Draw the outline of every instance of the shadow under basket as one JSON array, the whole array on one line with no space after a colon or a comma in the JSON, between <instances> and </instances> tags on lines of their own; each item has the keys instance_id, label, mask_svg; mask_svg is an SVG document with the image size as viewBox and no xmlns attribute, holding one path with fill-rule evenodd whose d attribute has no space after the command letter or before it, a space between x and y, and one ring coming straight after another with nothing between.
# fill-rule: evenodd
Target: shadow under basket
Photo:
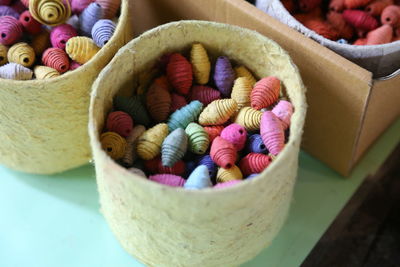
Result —
<instances>
[{"instance_id":1,"label":"shadow under basket","mask_svg":"<svg viewBox=\"0 0 400 267\"><path fill-rule=\"evenodd\" d=\"M56 78L45 80L20 81L0 79L0 164L19 171L40 174L50 174L64 171L88 163L91 157L87 128L91 86L99 73L121 47L132 39L133 35L129 17L131 6L130 0L122 0L121 12L116 30L111 40L86 64L73 71L64 74Z\"/></svg>"},{"instance_id":2,"label":"shadow under basket","mask_svg":"<svg viewBox=\"0 0 400 267\"><path fill-rule=\"evenodd\" d=\"M236 266L254 257L264 248L269 245L279 231L287 217L297 173L299 148L306 111L305 90L296 66L292 62L288 54L273 41L253 31L230 25L203 21L181 21L163 25L149 31L127 44L101 73L95 84L92 92L89 122L89 131L95 164L102 212L112 230L124 248L137 259L149 266ZM170 187L155 183L129 172L111 159L102 149L98 138L102 131L107 113L111 110L113 97L121 90L133 89L139 84L140 74L152 69L157 60L165 53L188 51L194 41L202 43L212 58L224 54L237 63L245 65L258 77L274 75L282 81L289 97L295 108L290 129L291 134L287 144L275 161L255 179L244 181L235 186L221 189L188 190Z\"/></svg>"}]
</instances>

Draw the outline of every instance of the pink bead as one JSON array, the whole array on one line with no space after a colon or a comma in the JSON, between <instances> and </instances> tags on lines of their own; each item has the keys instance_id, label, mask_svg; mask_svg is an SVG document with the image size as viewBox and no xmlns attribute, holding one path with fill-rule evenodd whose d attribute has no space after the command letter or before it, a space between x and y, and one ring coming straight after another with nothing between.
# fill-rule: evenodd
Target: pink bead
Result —
<instances>
[{"instance_id":1,"label":"pink bead","mask_svg":"<svg viewBox=\"0 0 400 267\"><path fill-rule=\"evenodd\" d=\"M191 101L195 100L199 100L201 102L205 105L209 104L213 101L221 98L221 94L219 91L207 86L197 85L196 85L192 87L192 90L190 95L190 99Z\"/></svg>"},{"instance_id":2,"label":"pink bead","mask_svg":"<svg viewBox=\"0 0 400 267\"><path fill-rule=\"evenodd\" d=\"M241 180L232 180L227 182L221 183L219 183L214 186L214 188L224 188L232 186L241 182Z\"/></svg>"},{"instance_id":3,"label":"pink bead","mask_svg":"<svg viewBox=\"0 0 400 267\"><path fill-rule=\"evenodd\" d=\"M244 176L247 176L254 173L261 173L271 162L271 158L267 155L259 153L250 153L240 160L239 167L241 170Z\"/></svg>"},{"instance_id":4,"label":"pink bead","mask_svg":"<svg viewBox=\"0 0 400 267\"><path fill-rule=\"evenodd\" d=\"M237 154L236 149L231 143L219 136L217 136L214 140L211 146L210 155L212 159L217 165L226 169L233 167L235 163L237 158Z\"/></svg>"},{"instance_id":5,"label":"pink bead","mask_svg":"<svg viewBox=\"0 0 400 267\"><path fill-rule=\"evenodd\" d=\"M71 71L76 69L82 66L82 65L76 62L77 61L73 61L70 63L70 67L69 70Z\"/></svg>"},{"instance_id":6,"label":"pink bead","mask_svg":"<svg viewBox=\"0 0 400 267\"><path fill-rule=\"evenodd\" d=\"M69 60L68 56L64 50L57 48L49 48L43 53L42 58L42 60L43 64L49 67L56 69L58 72L63 73L69 70Z\"/></svg>"},{"instance_id":7,"label":"pink bead","mask_svg":"<svg viewBox=\"0 0 400 267\"><path fill-rule=\"evenodd\" d=\"M20 1L25 7L29 8L29 0L20 0Z\"/></svg>"},{"instance_id":8,"label":"pink bead","mask_svg":"<svg viewBox=\"0 0 400 267\"><path fill-rule=\"evenodd\" d=\"M20 40L23 34L23 28L22 24L18 20L13 17L9 16L2 16L4 17L0 17L0 44L6 45L7 46L15 44L18 40Z\"/></svg>"},{"instance_id":9,"label":"pink bead","mask_svg":"<svg viewBox=\"0 0 400 267\"><path fill-rule=\"evenodd\" d=\"M20 16L19 20L23 26L25 31L26 32L32 35L35 35L41 32L42 30L42 24L35 20L29 11L24 11Z\"/></svg>"},{"instance_id":10,"label":"pink bead","mask_svg":"<svg viewBox=\"0 0 400 267\"><path fill-rule=\"evenodd\" d=\"M73 13L78 15L87 7L92 3L96 1L94 0L72 0L71 3L71 8Z\"/></svg>"},{"instance_id":11,"label":"pink bead","mask_svg":"<svg viewBox=\"0 0 400 267\"><path fill-rule=\"evenodd\" d=\"M176 187L183 187L185 180L180 176L169 174L156 174L158 175L153 175L149 177L149 180L155 181L155 182L166 185Z\"/></svg>"},{"instance_id":12,"label":"pink bead","mask_svg":"<svg viewBox=\"0 0 400 267\"><path fill-rule=\"evenodd\" d=\"M133 128L133 121L131 117L126 113L121 111L114 111L109 114L107 118L106 126L109 131L115 132L124 137L128 137L130 134Z\"/></svg>"},{"instance_id":13,"label":"pink bead","mask_svg":"<svg viewBox=\"0 0 400 267\"><path fill-rule=\"evenodd\" d=\"M63 24L53 28L50 35L51 43L53 47L59 48L64 50L66 46L67 41L71 38L77 36L78 34L75 28L72 26L68 24Z\"/></svg>"},{"instance_id":14,"label":"pink bead","mask_svg":"<svg viewBox=\"0 0 400 267\"><path fill-rule=\"evenodd\" d=\"M271 154L276 156L283 149L284 145L285 138L282 124L279 118L275 114L270 111L265 111L262 116L260 126L260 132L263 142Z\"/></svg>"},{"instance_id":15,"label":"pink bead","mask_svg":"<svg viewBox=\"0 0 400 267\"><path fill-rule=\"evenodd\" d=\"M285 100L280 100L276 106L272 109L272 112L281 120L284 131L285 130L290 126L291 117L293 113L293 105L289 102Z\"/></svg>"},{"instance_id":16,"label":"pink bead","mask_svg":"<svg viewBox=\"0 0 400 267\"><path fill-rule=\"evenodd\" d=\"M244 147L246 142L247 137L247 133L246 129L242 126L238 124L234 123L233 123L223 129L220 136L234 145L237 151L241 151Z\"/></svg>"},{"instance_id":17,"label":"pink bead","mask_svg":"<svg viewBox=\"0 0 400 267\"><path fill-rule=\"evenodd\" d=\"M172 98L170 110L172 112L174 112L179 109L187 105L187 101L186 101L185 97L179 95L175 93L172 93L171 96L171 100Z\"/></svg>"}]
</instances>

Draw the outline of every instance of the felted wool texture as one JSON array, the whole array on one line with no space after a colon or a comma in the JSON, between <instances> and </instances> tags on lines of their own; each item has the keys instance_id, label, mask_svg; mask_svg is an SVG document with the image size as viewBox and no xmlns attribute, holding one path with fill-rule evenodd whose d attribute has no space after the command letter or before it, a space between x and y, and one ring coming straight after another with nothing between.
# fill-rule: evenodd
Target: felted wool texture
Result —
<instances>
[{"instance_id":1,"label":"felted wool texture","mask_svg":"<svg viewBox=\"0 0 400 267\"><path fill-rule=\"evenodd\" d=\"M178 267L195 266L209 267L222 266L236 266L256 256L262 249L271 244L287 217L297 173L299 148L306 110L305 90L296 66L292 62L288 54L273 41L253 31L230 25L200 21L181 21L163 25L149 31L127 44L101 73L95 83L92 91L89 121L89 130L96 169L98 188L102 212L112 230L121 244L129 253L148 266L174 266ZM251 68L258 77L274 75L282 81L295 108L290 128L291 134L288 142L279 156L258 178L242 182L235 186L222 189L186 190L182 188L172 188L155 183L131 173L113 161L101 148L99 137L104 125L106 115L112 107L113 97L117 94L126 94L131 90L133 85L140 88L139 77L153 66L157 59L166 53L188 51L194 42L200 42L205 46L213 62L218 55L225 55L237 63ZM118 92L122 87L124 92Z\"/></svg>"},{"instance_id":2,"label":"felted wool texture","mask_svg":"<svg viewBox=\"0 0 400 267\"><path fill-rule=\"evenodd\" d=\"M390 43L381 45L373 45L363 46L344 44L340 44L324 37L307 28L299 22L287 11L279 0L256 0L256 7L273 17L320 43L321 45L325 46L362 67L372 72L375 78L379 78L390 75L400 68L400 41Z\"/></svg>"},{"instance_id":3,"label":"felted wool texture","mask_svg":"<svg viewBox=\"0 0 400 267\"><path fill-rule=\"evenodd\" d=\"M48 174L60 172L82 165L89 162L91 155L87 130L89 101L92 83L102 69L111 59L120 47L132 39L133 34L128 16L130 14L131 2L126 0L122 4L122 10L117 29L112 39L91 61L74 71L65 74L59 77L48 80L17 81L0 79L0 164L19 171L40 174Z\"/></svg>"}]
</instances>

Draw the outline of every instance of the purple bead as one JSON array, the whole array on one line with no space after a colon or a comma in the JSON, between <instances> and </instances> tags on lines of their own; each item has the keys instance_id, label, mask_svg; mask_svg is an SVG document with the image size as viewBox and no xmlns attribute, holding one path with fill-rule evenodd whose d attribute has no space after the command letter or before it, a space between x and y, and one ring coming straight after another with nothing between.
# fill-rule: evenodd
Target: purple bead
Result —
<instances>
[{"instance_id":1,"label":"purple bead","mask_svg":"<svg viewBox=\"0 0 400 267\"><path fill-rule=\"evenodd\" d=\"M251 179L259 175L259 173L252 173L254 174L250 174L246 179Z\"/></svg>"},{"instance_id":2,"label":"purple bead","mask_svg":"<svg viewBox=\"0 0 400 267\"><path fill-rule=\"evenodd\" d=\"M204 155L197 160L197 164L199 165L203 165L207 166L211 178L215 177L217 172L217 166L211 158L211 156L209 155Z\"/></svg>"},{"instance_id":3,"label":"purple bead","mask_svg":"<svg viewBox=\"0 0 400 267\"><path fill-rule=\"evenodd\" d=\"M103 15L103 11L101 6L97 3L91 3L81 14L79 17L79 21L81 33L87 36L91 36L91 32L93 27L97 21L101 19Z\"/></svg>"},{"instance_id":4,"label":"purple bead","mask_svg":"<svg viewBox=\"0 0 400 267\"><path fill-rule=\"evenodd\" d=\"M0 17L5 16L11 16L17 19L18 21L19 17L19 13L12 8L8 6L0 6Z\"/></svg>"},{"instance_id":5,"label":"purple bead","mask_svg":"<svg viewBox=\"0 0 400 267\"><path fill-rule=\"evenodd\" d=\"M102 47L107 44L107 43L112 37L115 31L116 27L115 23L112 21L107 19L104 19L97 21L94 25L91 32L93 40L97 45L98 47Z\"/></svg>"},{"instance_id":6,"label":"purple bead","mask_svg":"<svg viewBox=\"0 0 400 267\"><path fill-rule=\"evenodd\" d=\"M217 87L223 96L228 97L230 96L232 89L233 83L235 79L235 73L228 58L224 56L220 56L222 57L218 57L215 67L214 78L215 83Z\"/></svg>"},{"instance_id":7,"label":"purple bead","mask_svg":"<svg viewBox=\"0 0 400 267\"><path fill-rule=\"evenodd\" d=\"M187 163L186 161L185 168L185 173L184 178L188 178L195 168L196 168L197 164L193 161L188 161Z\"/></svg>"},{"instance_id":8,"label":"purple bead","mask_svg":"<svg viewBox=\"0 0 400 267\"><path fill-rule=\"evenodd\" d=\"M262 140L261 135L257 134L249 135L246 146L246 150L249 152L259 153L266 154L268 153L268 150L264 144Z\"/></svg>"}]
</instances>

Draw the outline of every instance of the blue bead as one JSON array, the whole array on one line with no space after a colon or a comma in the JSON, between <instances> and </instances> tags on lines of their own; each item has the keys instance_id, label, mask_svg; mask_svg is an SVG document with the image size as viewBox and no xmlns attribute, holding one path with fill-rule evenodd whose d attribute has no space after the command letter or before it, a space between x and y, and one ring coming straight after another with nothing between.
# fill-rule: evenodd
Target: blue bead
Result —
<instances>
[{"instance_id":1,"label":"blue bead","mask_svg":"<svg viewBox=\"0 0 400 267\"><path fill-rule=\"evenodd\" d=\"M208 167L210 177L213 178L216 176L218 168L217 167L217 166L211 158L211 156L209 155L204 155L197 160L197 164L200 165L204 165Z\"/></svg>"},{"instance_id":2,"label":"blue bead","mask_svg":"<svg viewBox=\"0 0 400 267\"><path fill-rule=\"evenodd\" d=\"M192 172L184 185L185 190L186 189L201 189L209 187L213 187L210 179L209 172L207 166L203 165L200 165Z\"/></svg>"},{"instance_id":3,"label":"blue bead","mask_svg":"<svg viewBox=\"0 0 400 267\"><path fill-rule=\"evenodd\" d=\"M336 41L338 42L336 43L344 44L348 44L348 41L344 39L340 39Z\"/></svg>"},{"instance_id":4,"label":"blue bead","mask_svg":"<svg viewBox=\"0 0 400 267\"><path fill-rule=\"evenodd\" d=\"M249 136L246 145L246 150L249 152L259 153L266 154L268 153L268 149L266 147L263 142L260 134L254 134Z\"/></svg>"},{"instance_id":5,"label":"blue bead","mask_svg":"<svg viewBox=\"0 0 400 267\"><path fill-rule=\"evenodd\" d=\"M251 174L247 177L245 178L247 179L251 179L259 175L259 173L255 173Z\"/></svg>"},{"instance_id":6,"label":"blue bead","mask_svg":"<svg viewBox=\"0 0 400 267\"><path fill-rule=\"evenodd\" d=\"M185 173L184 177L187 178L188 178L193 171L196 167L197 166L196 162L192 161L188 161L187 163L186 161L185 169Z\"/></svg>"}]
</instances>

